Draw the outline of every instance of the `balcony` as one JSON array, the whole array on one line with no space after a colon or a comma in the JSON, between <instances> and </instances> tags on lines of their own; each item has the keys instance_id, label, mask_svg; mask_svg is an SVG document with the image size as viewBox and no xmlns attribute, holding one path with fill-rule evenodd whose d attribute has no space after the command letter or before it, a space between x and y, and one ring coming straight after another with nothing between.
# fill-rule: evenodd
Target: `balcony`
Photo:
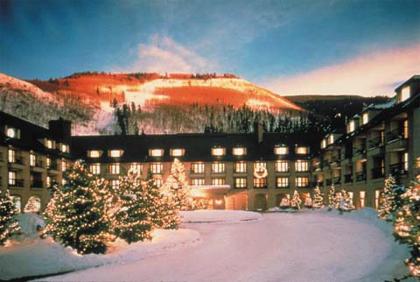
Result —
<instances>
[{"instance_id":1,"label":"balcony","mask_svg":"<svg viewBox=\"0 0 420 282\"><path fill-rule=\"evenodd\" d=\"M382 167L376 167L371 170L372 175L372 179L383 178L384 176L384 168Z\"/></svg>"},{"instance_id":2,"label":"balcony","mask_svg":"<svg viewBox=\"0 0 420 282\"><path fill-rule=\"evenodd\" d=\"M43 186L43 181L41 180L33 180L31 184L31 187L36 188L43 188L44 184Z\"/></svg>"},{"instance_id":3,"label":"balcony","mask_svg":"<svg viewBox=\"0 0 420 282\"><path fill-rule=\"evenodd\" d=\"M397 129L392 130L386 133L386 140L387 142L391 142L396 140L400 140L404 139L402 133L401 129L397 128Z\"/></svg>"},{"instance_id":4,"label":"balcony","mask_svg":"<svg viewBox=\"0 0 420 282\"><path fill-rule=\"evenodd\" d=\"M405 175L407 174L407 170L405 168L405 163L400 162L402 163L397 163L390 165L389 170L392 175L396 177L400 176Z\"/></svg>"},{"instance_id":5,"label":"balcony","mask_svg":"<svg viewBox=\"0 0 420 282\"><path fill-rule=\"evenodd\" d=\"M24 180L22 179L9 179L9 183L8 186L11 187L24 187Z\"/></svg>"},{"instance_id":6,"label":"balcony","mask_svg":"<svg viewBox=\"0 0 420 282\"><path fill-rule=\"evenodd\" d=\"M24 165L24 162L23 157L19 156L15 156L17 157L8 160L9 164L15 164Z\"/></svg>"},{"instance_id":7,"label":"balcony","mask_svg":"<svg viewBox=\"0 0 420 282\"><path fill-rule=\"evenodd\" d=\"M360 147L356 147L353 149L354 155L365 155L366 153L366 147L364 146Z\"/></svg>"},{"instance_id":8,"label":"balcony","mask_svg":"<svg viewBox=\"0 0 420 282\"><path fill-rule=\"evenodd\" d=\"M368 149L372 149L383 146L384 145L382 140L381 136L378 136L378 137L371 139L368 141Z\"/></svg>"},{"instance_id":9,"label":"balcony","mask_svg":"<svg viewBox=\"0 0 420 282\"><path fill-rule=\"evenodd\" d=\"M366 172L362 171L360 172L356 172L356 180L357 182L366 181Z\"/></svg>"}]
</instances>

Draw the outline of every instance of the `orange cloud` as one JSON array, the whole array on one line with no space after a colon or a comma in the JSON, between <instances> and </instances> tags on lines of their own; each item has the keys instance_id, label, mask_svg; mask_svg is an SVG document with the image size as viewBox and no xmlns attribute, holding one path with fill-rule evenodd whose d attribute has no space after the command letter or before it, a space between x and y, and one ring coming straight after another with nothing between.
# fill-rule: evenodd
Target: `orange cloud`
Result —
<instances>
[{"instance_id":1,"label":"orange cloud","mask_svg":"<svg viewBox=\"0 0 420 282\"><path fill-rule=\"evenodd\" d=\"M375 52L355 57L339 64L323 67L306 73L289 76L278 77L270 80L264 83L267 87L283 95L314 94L321 94L325 95L332 94L351 94L364 96L383 95L392 96L395 86L411 77L412 75L420 73L420 44L416 44L408 47Z\"/></svg>"}]
</instances>

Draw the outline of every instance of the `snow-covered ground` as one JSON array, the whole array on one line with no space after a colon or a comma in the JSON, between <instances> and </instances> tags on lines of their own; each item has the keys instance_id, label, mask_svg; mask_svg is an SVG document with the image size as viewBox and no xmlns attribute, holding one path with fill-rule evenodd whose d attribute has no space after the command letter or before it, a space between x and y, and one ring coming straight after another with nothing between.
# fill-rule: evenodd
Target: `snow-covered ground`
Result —
<instances>
[{"instance_id":1,"label":"snow-covered ground","mask_svg":"<svg viewBox=\"0 0 420 282\"><path fill-rule=\"evenodd\" d=\"M259 220L263 219L263 217L260 213L244 211L220 210L215 210L211 211L205 210L199 210L195 211L189 211L181 212L182 221L185 223L238 223L246 221Z\"/></svg>"}]
</instances>

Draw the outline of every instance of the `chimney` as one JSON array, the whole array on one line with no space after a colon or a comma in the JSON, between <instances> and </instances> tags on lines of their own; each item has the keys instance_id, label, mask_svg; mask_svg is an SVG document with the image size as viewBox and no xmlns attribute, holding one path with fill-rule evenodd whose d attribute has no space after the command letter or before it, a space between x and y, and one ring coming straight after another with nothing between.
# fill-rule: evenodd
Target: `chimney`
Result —
<instances>
[{"instance_id":1,"label":"chimney","mask_svg":"<svg viewBox=\"0 0 420 282\"><path fill-rule=\"evenodd\" d=\"M259 121L254 124L254 132L257 136L257 140L259 144L263 142L263 138L264 130L263 124Z\"/></svg>"},{"instance_id":2,"label":"chimney","mask_svg":"<svg viewBox=\"0 0 420 282\"><path fill-rule=\"evenodd\" d=\"M71 121L65 120L61 118L57 119L59 120L53 120L49 121L49 130L53 138L54 138L61 141L61 140L65 141L70 139L71 135Z\"/></svg>"}]
</instances>

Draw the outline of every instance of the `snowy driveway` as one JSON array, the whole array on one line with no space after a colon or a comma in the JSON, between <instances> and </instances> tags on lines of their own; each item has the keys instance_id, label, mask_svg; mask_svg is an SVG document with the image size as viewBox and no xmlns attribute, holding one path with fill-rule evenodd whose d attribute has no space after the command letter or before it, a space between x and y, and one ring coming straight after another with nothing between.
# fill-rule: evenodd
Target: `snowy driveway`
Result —
<instances>
[{"instance_id":1,"label":"snowy driveway","mask_svg":"<svg viewBox=\"0 0 420 282\"><path fill-rule=\"evenodd\" d=\"M120 265L109 265L49 278L53 281L383 281L387 276L396 266L397 257L389 258L391 252L395 257L404 253L398 247L373 221L362 217L333 215L325 212L304 212L296 214L265 214L262 220L239 223L211 224L185 224L189 228L196 229L201 233L202 243L194 247L182 249L158 256L146 258L137 262Z\"/></svg>"}]
</instances>

